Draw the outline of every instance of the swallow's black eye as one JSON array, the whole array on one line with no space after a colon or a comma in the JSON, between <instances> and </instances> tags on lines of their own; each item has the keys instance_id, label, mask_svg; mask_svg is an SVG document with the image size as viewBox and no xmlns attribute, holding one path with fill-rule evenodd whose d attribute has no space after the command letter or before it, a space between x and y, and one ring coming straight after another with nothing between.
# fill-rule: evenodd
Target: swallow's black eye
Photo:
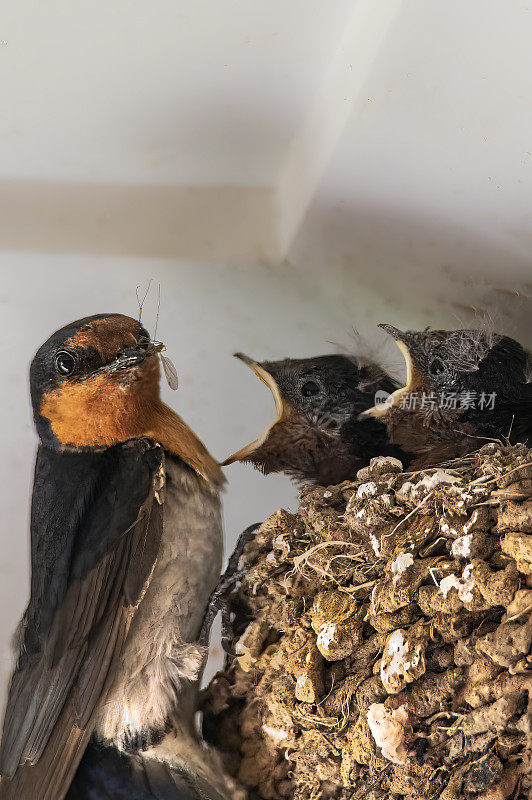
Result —
<instances>
[{"instance_id":1,"label":"swallow's black eye","mask_svg":"<svg viewBox=\"0 0 532 800\"><path fill-rule=\"evenodd\" d=\"M313 380L308 380L303 383L300 390L303 397L308 397L317 395L319 393L320 389L319 385Z\"/></svg>"},{"instance_id":2,"label":"swallow's black eye","mask_svg":"<svg viewBox=\"0 0 532 800\"><path fill-rule=\"evenodd\" d=\"M67 376L72 375L76 368L76 361L73 355L66 351L59 351L55 357L55 369L60 375Z\"/></svg>"},{"instance_id":3,"label":"swallow's black eye","mask_svg":"<svg viewBox=\"0 0 532 800\"><path fill-rule=\"evenodd\" d=\"M429 373L434 376L438 375L445 371L445 367L443 362L438 358L434 358L430 364L429 369Z\"/></svg>"}]
</instances>

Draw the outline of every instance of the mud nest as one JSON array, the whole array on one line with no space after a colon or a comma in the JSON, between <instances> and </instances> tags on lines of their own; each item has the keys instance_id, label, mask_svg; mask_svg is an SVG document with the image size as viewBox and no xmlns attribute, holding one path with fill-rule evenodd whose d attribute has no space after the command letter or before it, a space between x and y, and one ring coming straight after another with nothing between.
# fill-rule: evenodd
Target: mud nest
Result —
<instances>
[{"instance_id":1,"label":"mud nest","mask_svg":"<svg viewBox=\"0 0 532 800\"><path fill-rule=\"evenodd\" d=\"M297 513L279 510L264 522L240 559L245 574L232 596L238 658L213 680L203 696L204 734L222 753L228 770L240 780L253 799L342 800L392 798L479 798L493 800L532 797L532 450L488 444L478 453L422 471L407 474L394 458L377 458L357 473L357 480L335 486L302 488Z\"/></svg>"}]
</instances>

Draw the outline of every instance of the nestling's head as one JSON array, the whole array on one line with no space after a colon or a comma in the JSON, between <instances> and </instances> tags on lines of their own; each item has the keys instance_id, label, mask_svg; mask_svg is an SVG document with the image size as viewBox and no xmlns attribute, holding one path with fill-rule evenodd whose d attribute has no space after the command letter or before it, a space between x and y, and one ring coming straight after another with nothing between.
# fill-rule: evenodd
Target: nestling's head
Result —
<instances>
[{"instance_id":1,"label":"nestling's head","mask_svg":"<svg viewBox=\"0 0 532 800\"><path fill-rule=\"evenodd\" d=\"M358 365L355 360L341 355L330 355L308 358L258 362L241 353L235 355L249 366L272 393L275 402L276 416L259 437L227 458L224 465L239 461L249 462L266 474L273 472L284 472L300 480L314 480L325 483L338 482L353 474L359 464L354 452L351 426L359 413L371 404L382 374L374 365ZM390 380L389 392L395 388Z\"/></svg>"},{"instance_id":2,"label":"nestling's head","mask_svg":"<svg viewBox=\"0 0 532 800\"><path fill-rule=\"evenodd\" d=\"M516 341L508 337L479 330L426 330L418 332L404 332L390 325L379 325L394 338L405 359L407 374L406 384L391 395L388 406L379 406L371 409L367 412L375 417L382 416L391 407L398 406L408 393L428 394L432 392L438 397L455 394L459 397L467 395L472 399L484 393L495 394L495 403L507 401L519 396L520 388L526 382L527 356L522 346Z\"/></svg>"},{"instance_id":3,"label":"nestling's head","mask_svg":"<svg viewBox=\"0 0 532 800\"><path fill-rule=\"evenodd\" d=\"M55 332L37 351L30 368L30 387L36 427L43 444L54 449L107 447L136 436L142 435L150 409L159 401L159 366L157 354L162 348L162 344L152 342L148 333L138 320L119 314L99 314L75 321Z\"/></svg>"}]
</instances>

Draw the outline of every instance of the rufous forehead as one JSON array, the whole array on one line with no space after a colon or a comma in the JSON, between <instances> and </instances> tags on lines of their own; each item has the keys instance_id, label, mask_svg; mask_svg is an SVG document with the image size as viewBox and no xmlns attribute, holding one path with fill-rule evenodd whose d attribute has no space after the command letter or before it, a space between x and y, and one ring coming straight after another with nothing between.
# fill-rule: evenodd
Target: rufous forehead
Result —
<instances>
[{"instance_id":1,"label":"rufous forehead","mask_svg":"<svg viewBox=\"0 0 532 800\"><path fill-rule=\"evenodd\" d=\"M124 316L119 316L95 320L84 325L72 336L64 342L66 346L77 348L94 348L99 351L104 360L111 359L124 349L130 347L134 347L137 343L140 327L140 323L135 319Z\"/></svg>"}]
</instances>

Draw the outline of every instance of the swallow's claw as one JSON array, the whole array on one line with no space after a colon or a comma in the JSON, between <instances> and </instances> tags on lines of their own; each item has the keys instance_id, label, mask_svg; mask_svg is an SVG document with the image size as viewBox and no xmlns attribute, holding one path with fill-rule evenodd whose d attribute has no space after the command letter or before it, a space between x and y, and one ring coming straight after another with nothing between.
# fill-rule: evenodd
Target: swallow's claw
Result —
<instances>
[{"instance_id":1,"label":"swallow's claw","mask_svg":"<svg viewBox=\"0 0 532 800\"><path fill-rule=\"evenodd\" d=\"M222 645L225 652L233 656L237 655L228 649L228 642L232 642L234 635L230 618L230 599L236 585L245 572L238 566L245 547L252 538L261 523L256 523L245 530L240 536L236 546L229 560L227 568L210 597L209 602L203 621L199 637L200 644L207 645L209 640L211 627L219 611L222 611L223 617L222 627L223 631L223 636Z\"/></svg>"}]
</instances>

